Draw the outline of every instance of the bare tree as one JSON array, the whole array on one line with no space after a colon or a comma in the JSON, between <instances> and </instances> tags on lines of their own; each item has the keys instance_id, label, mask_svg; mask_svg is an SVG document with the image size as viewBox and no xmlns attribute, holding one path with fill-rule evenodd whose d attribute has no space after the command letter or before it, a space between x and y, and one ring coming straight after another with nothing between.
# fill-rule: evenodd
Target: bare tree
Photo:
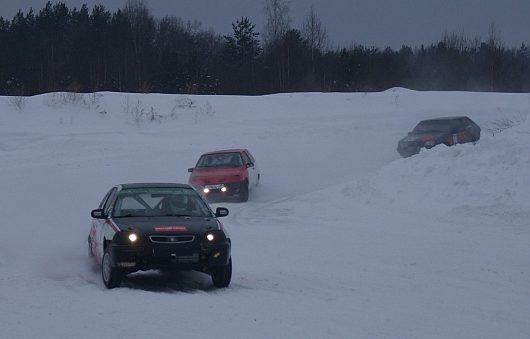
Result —
<instances>
[{"instance_id":1,"label":"bare tree","mask_svg":"<svg viewBox=\"0 0 530 339\"><path fill-rule=\"evenodd\" d=\"M494 23L491 23L489 27L487 41L489 57L489 74L490 90L495 90L497 81L500 76L500 68L502 60L502 52L504 49L504 43L502 42L501 33L496 27Z\"/></svg>"},{"instance_id":2,"label":"bare tree","mask_svg":"<svg viewBox=\"0 0 530 339\"><path fill-rule=\"evenodd\" d=\"M504 48L504 44L503 44L500 31L496 27L495 23L491 22L489 26L488 31L488 36L487 41L488 45L492 48Z\"/></svg>"},{"instance_id":3,"label":"bare tree","mask_svg":"<svg viewBox=\"0 0 530 339\"><path fill-rule=\"evenodd\" d=\"M327 33L325 27L322 26L322 22L314 9L314 5L311 5L310 10L307 16L303 25L302 32L304 39L306 40L311 51L311 63L312 73L314 76L315 70L315 51L321 52L324 47L327 39Z\"/></svg>"},{"instance_id":4,"label":"bare tree","mask_svg":"<svg viewBox=\"0 0 530 339\"><path fill-rule=\"evenodd\" d=\"M264 41L263 45L265 58L272 61L273 72L275 76L271 78L281 92L285 87L286 71L282 61L282 40L290 28L289 5L288 0L264 0L265 27L263 35Z\"/></svg>"},{"instance_id":5,"label":"bare tree","mask_svg":"<svg viewBox=\"0 0 530 339\"><path fill-rule=\"evenodd\" d=\"M265 30L263 35L264 37L265 45L270 46L270 45L278 42L289 29L290 25L289 8L288 2L285 0L265 0L264 13L265 11L266 21Z\"/></svg>"},{"instance_id":6,"label":"bare tree","mask_svg":"<svg viewBox=\"0 0 530 339\"><path fill-rule=\"evenodd\" d=\"M442 38L442 42L445 44L447 48L456 50L460 52L465 52L469 47L469 41L468 39L463 32L459 33L460 34L455 33L451 33L445 32Z\"/></svg>"},{"instance_id":7,"label":"bare tree","mask_svg":"<svg viewBox=\"0 0 530 339\"><path fill-rule=\"evenodd\" d=\"M143 76L146 73L144 61L152 46L156 30L155 21L144 1L140 0L129 0L125 7L124 12L128 19L131 31L135 62L135 83L136 90L146 90L149 86Z\"/></svg>"}]
</instances>

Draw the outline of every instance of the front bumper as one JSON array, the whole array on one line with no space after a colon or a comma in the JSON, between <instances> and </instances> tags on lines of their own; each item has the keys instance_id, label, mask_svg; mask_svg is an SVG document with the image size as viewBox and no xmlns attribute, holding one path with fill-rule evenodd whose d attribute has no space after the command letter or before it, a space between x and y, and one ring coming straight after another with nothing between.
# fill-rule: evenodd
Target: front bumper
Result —
<instances>
[{"instance_id":1,"label":"front bumper","mask_svg":"<svg viewBox=\"0 0 530 339\"><path fill-rule=\"evenodd\" d=\"M231 254L231 248L230 239L224 241L211 244L199 243L195 242L189 243L171 243L167 244L147 242L143 244L126 245L114 244L110 245L111 262L112 266L131 272L143 270L167 268L184 269L188 269L207 272L216 267L227 265Z\"/></svg>"},{"instance_id":2,"label":"front bumper","mask_svg":"<svg viewBox=\"0 0 530 339\"><path fill-rule=\"evenodd\" d=\"M218 197L239 195L243 186L246 183L243 181L239 182L235 182L214 184L202 184L194 185L195 189L202 195L207 198L210 197ZM205 192L205 188L207 188L209 192ZM221 189L224 187L224 190Z\"/></svg>"},{"instance_id":3,"label":"front bumper","mask_svg":"<svg viewBox=\"0 0 530 339\"><path fill-rule=\"evenodd\" d=\"M416 143L408 142L410 143L403 143L403 142L398 144L397 152L403 157L409 157L413 155L418 154L423 146L422 144Z\"/></svg>"}]
</instances>

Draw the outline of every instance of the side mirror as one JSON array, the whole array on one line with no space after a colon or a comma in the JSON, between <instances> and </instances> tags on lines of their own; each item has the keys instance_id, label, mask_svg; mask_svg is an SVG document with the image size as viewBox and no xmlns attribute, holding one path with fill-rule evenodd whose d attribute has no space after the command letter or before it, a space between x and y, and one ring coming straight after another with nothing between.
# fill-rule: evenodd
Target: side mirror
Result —
<instances>
[{"instance_id":1,"label":"side mirror","mask_svg":"<svg viewBox=\"0 0 530 339\"><path fill-rule=\"evenodd\" d=\"M246 166L247 168L254 167L254 163L250 162L246 164Z\"/></svg>"},{"instance_id":2,"label":"side mirror","mask_svg":"<svg viewBox=\"0 0 530 339\"><path fill-rule=\"evenodd\" d=\"M188 168L188 172L190 173L193 172L194 168Z\"/></svg>"},{"instance_id":3,"label":"side mirror","mask_svg":"<svg viewBox=\"0 0 530 339\"><path fill-rule=\"evenodd\" d=\"M99 219L106 219L107 217L103 209L94 209L96 210L92 210L91 213L92 218Z\"/></svg>"},{"instance_id":4,"label":"side mirror","mask_svg":"<svg viewBox=\"0 0 530 339\"><path fill-rule=\"evenodd\" d=\"M216 210L215 215L217 217L224 217L228 215L229 214L229 210L226 208L222 207L218 207Z\"/></svg>"}]
</instances>

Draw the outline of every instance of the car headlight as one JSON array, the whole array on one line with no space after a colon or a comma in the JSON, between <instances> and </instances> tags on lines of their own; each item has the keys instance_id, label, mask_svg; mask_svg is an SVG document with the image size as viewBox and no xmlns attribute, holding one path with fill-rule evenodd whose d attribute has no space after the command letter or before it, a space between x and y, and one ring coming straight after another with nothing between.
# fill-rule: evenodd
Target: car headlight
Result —
<instances>
[{"instance_id":1,"label":"car headlight","mask_svg":"<svg viewBox=\"0 0 530 339\"><path fill-rule=\"evenodd\" d=\"M117 232L114 236L112 240L114 244L118 245L131 246L135 246L142 243L142 234L138 231L126 230L128 231L125 231Z\"/></svg>"},{"instance_id":2,"label":"car headlight","mask_svg":"<svg viewBox=\"0 0 530 339\"><path fill-rule=\"evenodd\" d=\"M227 240L226 235L223 231L217 230L213 230L205 233L203 238L205 243L208 244L216 244L225 242Z\"/></svg>"},{"instance_id":3,"label":"car headlight","mask_svg":"<svg viewBox=\"0 0 530 339\"><path fill-rule=\"evenodd\" d=\"M210 189L208 188L204 188L203 191L205 193L209 193L210 191Z\"/></svg>"}]
</instances>

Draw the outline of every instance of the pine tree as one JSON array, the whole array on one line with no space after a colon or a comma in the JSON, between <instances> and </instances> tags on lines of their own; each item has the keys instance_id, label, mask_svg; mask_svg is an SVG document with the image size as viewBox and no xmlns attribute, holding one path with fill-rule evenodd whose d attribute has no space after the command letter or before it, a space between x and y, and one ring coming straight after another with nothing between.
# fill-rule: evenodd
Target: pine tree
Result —
<instances>
[{"instance_id":1,"label":"pine tree","mask_svg":"<svg viewBox=\"0 0 530 339\"><path fill-rule=\"evenodd\" d=\"M233 36L225 36L225 59L229 63L231 72L236 73L233 79L236 84L246 83L250 93L254 92L255 82L255 66L262 50L260 46L259 38L259 33L255 32L255 25L247 17L243 17L232 24L233 32Z\"/></svg>"}]
</instances>

